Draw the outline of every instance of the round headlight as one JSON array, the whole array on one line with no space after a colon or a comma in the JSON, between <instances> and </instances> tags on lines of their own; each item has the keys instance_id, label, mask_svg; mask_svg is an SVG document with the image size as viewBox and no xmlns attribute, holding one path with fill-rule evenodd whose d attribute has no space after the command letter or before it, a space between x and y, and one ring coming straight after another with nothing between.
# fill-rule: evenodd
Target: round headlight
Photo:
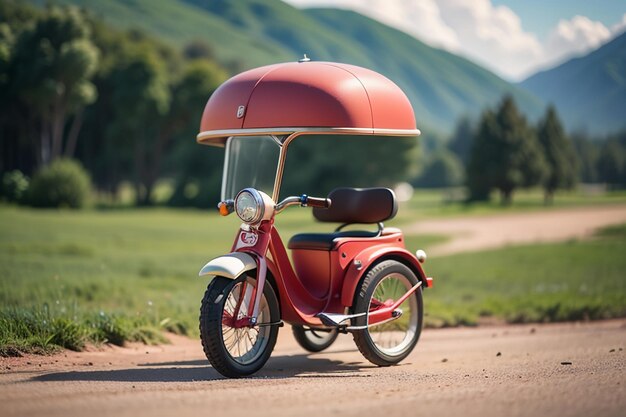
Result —
<instances>
[{"instance_id":1,"label":"round headlight","mask_svg":"<svg viewBox=\"0 0 626 417\"><path fill-rule=\"evenodd\" d=\"M235 206L236 212L239 218L246 223L253 224L258 223L263 218L265 206L261 194L256 190L252 188L246 188L238 193L235 199Z\"/></svg>"}]
</instances>

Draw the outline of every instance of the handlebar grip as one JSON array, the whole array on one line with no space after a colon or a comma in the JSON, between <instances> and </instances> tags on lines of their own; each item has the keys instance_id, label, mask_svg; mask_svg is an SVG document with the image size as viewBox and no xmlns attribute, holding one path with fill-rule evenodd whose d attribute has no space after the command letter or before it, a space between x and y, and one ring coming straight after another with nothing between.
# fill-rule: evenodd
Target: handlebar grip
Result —
<instances>
[{"instance_id":1,"label":"handlebar grip","mask_svg":"<svg viewBox=\"0 0 626 417\"><path fill-rule=\"evenodd\" d=\"M317 208L328 209L331 205L331 200L327 198L319 198L311 197L307 196L304 202L304 205Z\"/></svg>"}]
</instances>

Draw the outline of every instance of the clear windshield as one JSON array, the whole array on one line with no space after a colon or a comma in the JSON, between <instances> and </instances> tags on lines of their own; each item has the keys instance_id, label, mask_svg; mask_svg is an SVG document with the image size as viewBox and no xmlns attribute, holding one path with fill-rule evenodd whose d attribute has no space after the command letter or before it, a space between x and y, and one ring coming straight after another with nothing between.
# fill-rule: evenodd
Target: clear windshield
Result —
<instances>
[{"instance_id":1,"label":"clear windshield","mask_svg":"<svg viewBox=\"0 0 626 417\"><path fill-rule=\"evenodd\" d=\"M280 147L272 136L241 136L229 138L226 145L226 150L221 200L233 199L240 190L248 187L252 187L272 196L280 151Z\"/></svg>"}]
</instances>

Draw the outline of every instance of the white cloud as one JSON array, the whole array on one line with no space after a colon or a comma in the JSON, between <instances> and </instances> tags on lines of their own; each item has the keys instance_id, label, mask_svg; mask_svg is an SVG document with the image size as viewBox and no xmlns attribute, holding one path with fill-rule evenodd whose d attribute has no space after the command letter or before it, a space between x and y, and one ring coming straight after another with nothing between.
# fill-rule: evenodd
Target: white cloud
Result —
<instances>
[{"instance_id":1,"label":"white cloud","mask_svg":"<svg viewBox=\"0 0 626 417\"><path fill-rule=\"evenodd\" d=\"M507 6L494 6L490 0L284 0L298 7L322 6L351 9L404 31L429 44L467 57L507 79L518 80L541 68L552 66L572 56L585 53L599 46L626 29L626 13L620 23L608 28L601 23L582 16L576 16L569 20L561 20L548 36L543 45L534 34L524 30L520 18Z\"/></svg>"},{"instance_id":2,"label":"white cloud","mask_svg":"<svg viewBox=\"0 0 626 417\"><path fill-rule=\"evenodd\" d=\"M611 31L605 26L601 22L593 21L584 16L576 16L569 20L561 20L555 28L549 33L545 46L545 63L553 63L561 61L564 58L577 54L581 54L598 47L611 38Z\"/></svg>"},{"instance_id":3,"label":"white cloud","mask_svg":"<svg viewBox=\"0 0 626 417\"><path fill-rule=\"evenodd\" d=\"M454 51L460 49L460 43L456 34L441 18L439 8L435 0L406 1L398 0L284 0L291 4L300 7L332 7L353 10L410 34L418 39L431 45Z\"/></svg>"},{"instance_id":4,"label":"white cloud","mask_svg":"<svg viewBox=\"0 0 626 417\"><path fill-rule=\"evenodd\" d=\"M461 41L463 54L482 65L507 78L517 78L526 71L542 54L541 46L535 35L524 31L519 17L510 9L504 6L493 7L490 0L439 0L438 3L443 20L454 30Z\"/></svg>"},{"instance_id":5,"label":"white cloud","mask_svg":"<svg viewBox=\"0 0 626 417\"><path fill-rule=\"evenodd\" d=\"M626 13L622 16L622 20L616 24L611 28L611 32L616 36L620 34L625 31L626 27Z\"/></svg>"}]
</instances>

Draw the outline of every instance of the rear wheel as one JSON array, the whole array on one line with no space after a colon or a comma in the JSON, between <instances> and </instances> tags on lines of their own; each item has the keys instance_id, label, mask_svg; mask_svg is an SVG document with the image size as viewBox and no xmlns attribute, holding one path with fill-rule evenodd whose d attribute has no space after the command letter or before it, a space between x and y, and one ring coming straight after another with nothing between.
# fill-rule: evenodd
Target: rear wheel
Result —
<instances>
[{"instance_id":1,"label":"rear wheel","mask_svg":"<svg viewBox=\"0 0 626 417\"><path fill-rule=\"evenodd\" d=\"M293 336L301 347L310 352L319 352L326 349L332 345L338 336L338 331L335 329L317 329L296 325L292 325Z\"/></svg>"},{"instance_id":2,"label":"rear wheel","mask_svg":"<svg viewBox=\"0 0 626 417\"><path fill-rule=\"evenodd\" d=\"M402 314L398 319L353 332L354 341L361 352L370 362L380 366L388 366L398 363L411 353L419 338L422 329L423 311L422 290L420 286L400 307ZM361 284L358 292L355 296L354 313L371 312L390 300L397 300L419 282L417 276L406 266L396 261L388 260L380 263L367 273ZM364 326L368 324L366 315L354 319L355 326Z\"/></svg>"},{"instance_id":3,"label":"rear wheel","mask_svg":"<svg viewBox=\"0 0 626 417\"><path fill-rule=\"evenodd\" d=\"M270 356L276 342L278 331L278 326L250 326L242 325L251 312L249 312L254 292L256 288L256 280L245 275L235 280L219 277L215 277L206 290L201 306L200 319L200 333L202 345L205 353L212 366L223 375L229 377L242 377L255 373L263 366ZM266 281L260 303L259 312L257 323L277 323L280 319L278 301L270 283Z\"/></svg>"}]
</instances>

